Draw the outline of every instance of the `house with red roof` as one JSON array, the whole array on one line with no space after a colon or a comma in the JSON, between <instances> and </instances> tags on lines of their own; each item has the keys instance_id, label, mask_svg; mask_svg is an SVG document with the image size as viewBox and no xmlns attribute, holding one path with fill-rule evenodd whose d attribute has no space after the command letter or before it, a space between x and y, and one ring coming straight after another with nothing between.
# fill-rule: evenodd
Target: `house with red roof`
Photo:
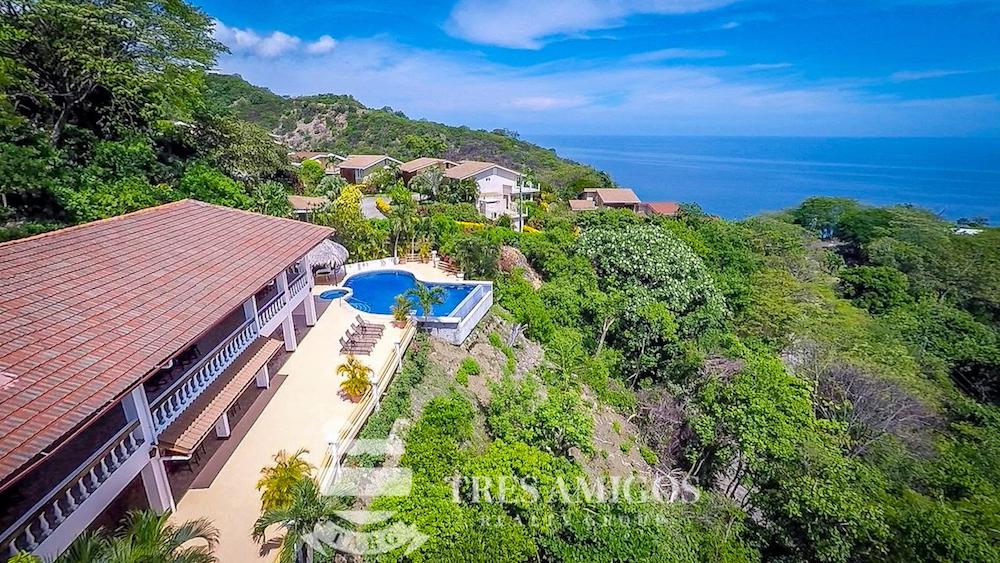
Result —
<instances>
[{"instance_id":1,"label":"house with red roof","mask_svg":"<svg viewBox=\"0 0 1000 563\"><path fill-rule=\"evenodd\" d=\"M297 348L296 330L318 322L312 291L314 282L305 256L332 234L331 228L185 200L116 217L0 244L0 507L0 552L5 557L23 550L48 560L60 554L80 533L97 525L113 525L126 507L168 511L197 476L192 469L202 452L233 433L230 416L241 416L240 404L255 404L271 385L270 359Z\"/></svg>"},{"instance_id":2,"label":"house with red roof","mask_svg":"<svg viewBox=\"0 0 1000 563\"><path fill-rule=\"evenodd\" d=\"M639 213L640 213L648 217L658 216L675 217L680 214L680 205L675 202L642 202L639 207Z\"/></svg>"},{"instance_id":3,"label":"house with red roof","mask_svg":"<svg viewBox=\"0 0 1000 563\"><path fill-rule=\"evenodd\" d=\"M365 155L351 154L344 160L340 162L337 169L340 175L347 181L353 184L358 184L363 183L366 176L379 169L395 166L399 166L402 162L387 155Z\"/></svg>"}]
</instances>

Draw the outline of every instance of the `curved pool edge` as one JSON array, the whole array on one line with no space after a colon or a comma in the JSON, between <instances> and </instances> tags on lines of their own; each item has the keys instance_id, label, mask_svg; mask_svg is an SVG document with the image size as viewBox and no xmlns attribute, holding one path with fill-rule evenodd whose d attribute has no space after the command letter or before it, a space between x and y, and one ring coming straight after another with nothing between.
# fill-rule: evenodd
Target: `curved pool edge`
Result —
<instances>
[{"instance_id":1,"label":"curved pool edge","mask_svg":"<svg viewBox=\"0 0 1000 563\"><path fill-rule=\"evenodd\" d=\"M351 273L341 281L340 287L345 287L348 280L359 275L383 272L408 274L416 281L429 284L466 285L484 287L479 297L472 306L468 307L472 294L468 296L446 315L436 315L428 317L413 316L417 323L428 330L434 335L454 345L460 345L492 308L494 294L491 280L427 279L409 270L397 267L378 267ZM393 315L362 311L352 306L348 301L343 300L347 307L359 313L383 319L392 319ZM451 316L464 307L468 309L462 316Z\"/></svg>"},{"instance_id":2,"label":"curved pool edge","mask_svg":"<svg viewBox=\"0 0 1000 563\"><path fill-rule=\"evenodd\" d=\"M493 282L488 280L469 280L453 278L441 279L426 279L405 268L380 266L375 268L367 269L349 274L340 281L340 285L335 288L331 287L330 289L349 289L353 292L353 288L346 287L349 280L359 276L382 273L406 274L421 283L439 285L488 286L488 292L493 293ZM437 320L444 319L453 320L462 318L451 315L463 307L472 295L470 294L457 304L448 314L440 315L433 315L426 318ZM368 311L360 311L357 307L351 307L363 313L383 317L392 318L392 313L379 313ZM343 302L351 306L346 298Z\"/></svg>"}]
</instances>

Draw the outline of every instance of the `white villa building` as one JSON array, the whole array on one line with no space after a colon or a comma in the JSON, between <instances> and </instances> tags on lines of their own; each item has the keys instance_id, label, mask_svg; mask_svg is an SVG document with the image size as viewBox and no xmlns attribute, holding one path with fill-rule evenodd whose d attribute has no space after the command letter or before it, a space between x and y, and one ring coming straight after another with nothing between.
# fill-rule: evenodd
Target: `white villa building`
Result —
<instances>
[{"instance_id":1,"label":"white villa building","mask_svg":"<svg viewBox=\"0 0 1000 563\"><path fill-rule=\"evenodd\" d=\"M128 508L172 509L198 475L191 468L192 458L232 432L231 418L245 416L243 405L266 393L271 381L268 360L296 348L296 323L315 324L318 316L311 294L313 279L304 256L333 232L315 225L186 200L0 245L0 561L22 550L49 560L64 550L81 532L102 524L113 526Z\"/></svg>"},{"instance_id":2,"label":"white villa building","mask_svg":"<svg viewBox=\"0 0 1000 563\"><path fill-rule=\"evenodd\" d=\"M458 181L473 177L479 187L479 193L476 204L479 213L494 221L502 215L510 216L515 229L520 229L524 218L524 213L520 206L523 201L528 201L539 192L538 188L522 186L522 177L520 173L494 163L468 160L463 160L456 166L447 169L444 173L444 177Z\"/></svg>"}]
</instances>

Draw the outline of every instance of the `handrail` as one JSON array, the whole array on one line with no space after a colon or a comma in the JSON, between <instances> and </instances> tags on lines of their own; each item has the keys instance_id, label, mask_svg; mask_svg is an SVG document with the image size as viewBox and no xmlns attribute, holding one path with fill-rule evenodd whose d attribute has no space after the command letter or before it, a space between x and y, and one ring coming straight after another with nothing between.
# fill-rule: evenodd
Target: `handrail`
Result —
<instances>
[{"instance_id":1,"label":"handrail","mask_svg":"<svg viewBox=\"0 0 1000 563\"><path fill-rule=\"evenodd\" d=\"M45 516L45 511L52 508L56 528L84 501L145 442L141 433L136 437L135 432L141 421L135 420L122 428L100 448L78 467L76 471L65 478L26 512L0 536L0 545L9 545L11 556L18 551L17 541L19 536L27 531L28 543L27 548L32 549L47 538L54 529ZM37 520L39 524L39 538L30 532L29 528ZM123 445L124 459L119 459L114 453ZM74 487L79 488L80 497L79 501L73 494ZM89 475L91 479L90 490L86 488L85 480ZM66 501L66 508L58 504L64 497ZM111 462L112 467L108 466L108 455L114 456ZM99 467L104 476L98 476L96 471Z\"/></svg>"},{"instance_id":2,"label":"handrail","mask_svg":"<svg viewBox=\"0 0 1000 563\"><path fill-rule=\"evenodd\" d=\"M163 431L171 424L227 369L249 348L259 335L259 327L256 320L248 320L235 332L201 361L189 376L182 378L172 386L172 391L164 394L162 399L158 399L151 411L154 429L157 434Z\"/></svg>"},{"instance_id":3,"label":"handrail","mask_svg":"<svg viewBox=\"0 0 1000 563\"><path fill-rule=\"evenodd\" d=\"M258 310L262 311L266 309L279 299L285 294L279 290L268 302L258 308Z\"/></svg>"},{"instance_id":4,"label":"handrail","mask_svg":"<svg viewBox=\"0 0 1000 563\"><path fill-rule=\"evenodd\" d=\"M289 299L293 296L298 294L302 289L302 287L296 287L302 282L307 282L303 284L303 288L308 285L306 272L303 272L288 284L289 289Z\"/></svg>"},{"instance_id":5,"label":"handrail","mask_svg":"<svg viewBox=\"0 0 1000 563\"><path fill-rule=\"evenodd\" d=\"M321 484L325 485L334 479L339 469L340 458L346 453L362 426L377 406L379 400L388 387L396 367L401 361L406 349L411 342L416 330L414 323L408 323L397 343L399 347L394 347L392 352L379 369L377 380L365 393L352 411L338 436L338 440L329 444L321 464L322 469L320 477Z\"/></svg>"},{"instance_id":6,"label":"handrail","mask_svg":"<svg viewBox=\"0 0 1000 563\"><path fill-rule=\"evenodd\" d=\"M183 383L199 370L242 332L250 324L254 323L256 319L248 319L224 339L208 353L203 356L196 364L184 372L184 374L180 377L150 405L150 409L153 410L160 405Z\"/></svg>"}]
</instances>

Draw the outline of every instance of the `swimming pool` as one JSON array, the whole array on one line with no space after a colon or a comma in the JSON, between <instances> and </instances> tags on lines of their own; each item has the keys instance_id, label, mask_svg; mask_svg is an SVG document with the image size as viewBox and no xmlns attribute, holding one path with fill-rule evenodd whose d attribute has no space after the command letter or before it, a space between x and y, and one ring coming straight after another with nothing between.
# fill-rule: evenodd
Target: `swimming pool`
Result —
<instances>
[{"instance_id":1,"label":"swimming pool","mask_svg":"<svg viewBox=\"0 0 1000 563\"><path fill-rule=\"evenodd\" d=\"M359 273L351 276L344 282L344 286L353 290L353 297L349 302L353 307L358 302L368 307L371 313L389 315L397 296L416 286L417 280L413 274L399 270L379 270ZM460 303L476 288L476 284L425 283L426 285L443 287L445 291L445 300L440 304L433 306L431 313L435 316L448 316L457 309ZM419 314L424 314L418 303L414 303L414 310Z\"/></svg>"},{"instance_id":2,"label":"swimming pool","mask_svg":"<svg viewBox=\"0 0 1000 563\"><path fill-rule=\"evenodd\" d=\"M319 296L321 299L328 300L334 300L345 297L351 293L347 289L337 288L322 292Z\"/></svg>"}]
</instances>

